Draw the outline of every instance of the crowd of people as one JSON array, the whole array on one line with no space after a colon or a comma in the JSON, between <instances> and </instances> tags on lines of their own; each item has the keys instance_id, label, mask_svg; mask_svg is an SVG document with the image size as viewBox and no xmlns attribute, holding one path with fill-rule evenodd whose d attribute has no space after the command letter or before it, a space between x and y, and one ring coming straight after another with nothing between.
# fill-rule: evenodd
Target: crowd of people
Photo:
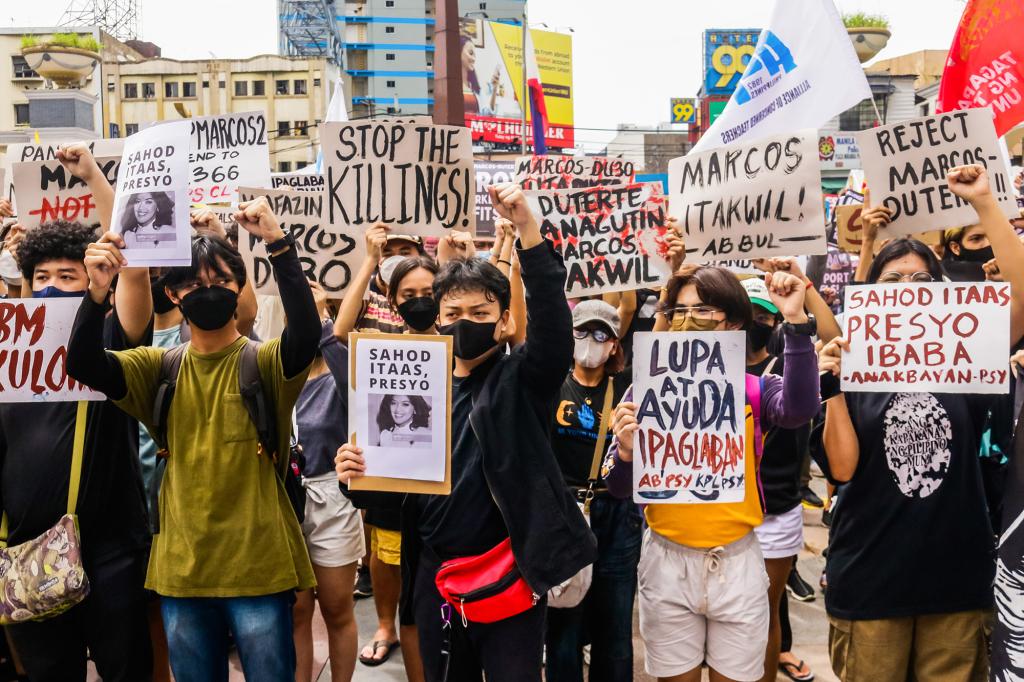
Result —
<instances>
[{"instance_id":1,"label":"crowd of people","mask_svg":"<svg viewBox=\"0 0 1024 682\"><path fill-rule=\"evenodd\" d=\"M84 681L89 658L104 681L226 680L233 647L248 680L313 680L313 617L317 604L326 626L332 681L350 680L357 665L379 666L400 646L408 680L577 682L633 679L635 604L646 673L665 681L728 680L813 680L814 674L793 650L786 591L802 548L807 463L812 459L828 479L831 526L824 583L832 669L841 680L986 680L1001 494L999 473L1015 449L1013 397L940 393L842 393L837 377L852 340L794 258L757 260L762 275L738 276L726 268L687 262L683 236L675 220L666 239L673 275L661 290L639 290L566 301L563 260L542 233L520 186L504 183L488 190L499 219L492 249L478 253L471 234L441 236L433 257L422 239L381 223L365 231L366 257L340 301L304 277L296 251L265 198L239 204L226 226L210 210L194 210L191 266L154 269L129 267L120 250L161 222L159 196L138 201L139 235L122 237L110 230L113 191L84 145L61 149L60 163L89 186L100 214L101 230L61 221L11 229L4 244L24 276L8 297L82 299L66 352L68 375L107 396L82 410L74 403L0 403L0 501L10 547L35 539L63 517L73 489L89 596L59 616L9 625L6 636L27 680ZM704 331L746 331L745 480L743 500L717 504L634 504L634 435L640 426L631 385L635 333ZM349 490L366 469L363 449L348 439L348 335L352 331L452 336L451 493L436 495ZM866 201L858 284L1002 280L1011 284L1011 347L1024 337L1024 245L995 202L984 167L965 165L948 173L948 190L975 208L980 224L946 233L940 252L910 237L876 243L891 213ZM417 396L393 394L373 414L382 443L414 444L433 407ZM263 240L279 290L279 307L257 300L236 245L239 233ZM475 560L505 571L453 605L446 576ZM360 647L353 600L373 597L377 631ZM894 462L888 445L902 438L922 443L914 463Z\"/></svg>"}]
</instances>

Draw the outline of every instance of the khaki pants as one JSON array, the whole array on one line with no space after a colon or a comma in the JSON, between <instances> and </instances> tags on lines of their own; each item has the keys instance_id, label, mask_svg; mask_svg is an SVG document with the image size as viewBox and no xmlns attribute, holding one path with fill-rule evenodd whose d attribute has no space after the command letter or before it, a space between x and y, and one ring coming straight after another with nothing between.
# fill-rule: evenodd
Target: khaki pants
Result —
<instances>
[{"instance_id":1,"label":"khaki pants","mask_svg":"<svg viewBox=\"0 0 1024 682\"><path fill-rule=\"evenodd\" d=\"M985 610L874 620L852 621L830 617L829 647L833 671L844 682L901 682L905 680L916 682L986 682L988 678L987 642L990 631L990 612Z\"/></svg>"}]
</instances>

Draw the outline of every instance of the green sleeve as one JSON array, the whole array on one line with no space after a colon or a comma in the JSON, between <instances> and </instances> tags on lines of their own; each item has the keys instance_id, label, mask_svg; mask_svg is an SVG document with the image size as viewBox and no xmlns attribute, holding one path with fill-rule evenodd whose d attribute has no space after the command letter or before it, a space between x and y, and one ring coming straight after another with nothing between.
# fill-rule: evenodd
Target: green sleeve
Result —
<instances>
[{"instance_id":1,"label":"green sleeve","mask_svg":"<svg viewBox=\"0 0 1024 682\"><path fill-rule=\"evenodd\" d=\"M128 392L124 398L115 402L123 411L147 425L151 424L153 403L159 378L161 361L166 349L146 346L114 353L123 370Z\"/></svg>"}]
</instances>

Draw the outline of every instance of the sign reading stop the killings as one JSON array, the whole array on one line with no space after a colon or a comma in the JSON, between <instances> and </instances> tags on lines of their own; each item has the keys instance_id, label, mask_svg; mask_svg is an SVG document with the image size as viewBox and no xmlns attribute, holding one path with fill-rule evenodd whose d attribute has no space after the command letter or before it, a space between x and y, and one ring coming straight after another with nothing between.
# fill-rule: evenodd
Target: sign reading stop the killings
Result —
<instances>
[{"instance_id":1,"label":"sign reading stop the killings","mask_svg":"<svg viewBox=\"0 0 1024 682\"><path fill-rule=\"evenodd\" d=\"M1005 394L1009 391L1010 288L1008 284L978 283L931 283L927 284L882 284L848 287L845 292L844 322L851 350L842 356L841 390L856 392L928 392Z\"/></svg>"}]
</instances>

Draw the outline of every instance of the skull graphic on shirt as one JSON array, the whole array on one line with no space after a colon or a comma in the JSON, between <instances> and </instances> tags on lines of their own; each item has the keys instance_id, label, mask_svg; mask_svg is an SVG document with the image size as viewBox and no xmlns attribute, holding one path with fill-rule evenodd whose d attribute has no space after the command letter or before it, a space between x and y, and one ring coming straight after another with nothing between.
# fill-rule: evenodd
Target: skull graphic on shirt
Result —
<instances>
[{"instance_id":1,"label":"skull graphic on shirt","mask_svg":"<svg viewBox=\"0 0 1024 682\"><path fill-rule=\"evenodd\" d=\"M942 483L949 466L951 455L952 428L948 413L934 395L926 393L896 393L889 404L883 420L883 444L888 465L893 478L899 489L905 496L913 498L924 498L936 491Z\"/></svg>"}]
</instances>

